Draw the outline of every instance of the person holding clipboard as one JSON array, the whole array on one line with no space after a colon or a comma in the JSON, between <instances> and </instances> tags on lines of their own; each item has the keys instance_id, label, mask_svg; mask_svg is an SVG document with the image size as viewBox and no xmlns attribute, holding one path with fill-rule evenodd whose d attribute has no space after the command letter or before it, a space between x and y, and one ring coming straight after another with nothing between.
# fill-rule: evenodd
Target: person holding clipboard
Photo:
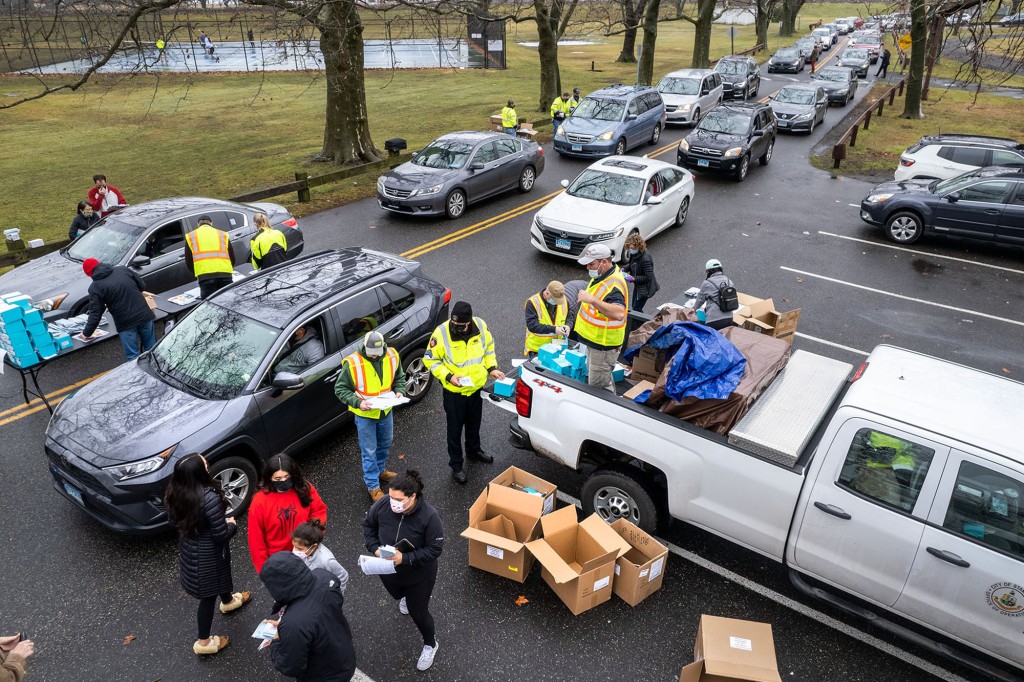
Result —
<instances>
[{"instance_id":1,"label":"person holding clipboard","mask_svg":"<svg viewBox=\"0 0 1024 682\"><path fill-rule=\"evenodd\" d=\"M393 479L389 485L389 494L374 503L368 511L363 523L363 532L367 550L375 556L395 562L395 573L380 576L385 589L399 604L400 612L411 616L423 638L424 645L416 667L422 672L430 668L439 647L435 637L435 621L427 608L437 576L437 561L443 550L443 529L439 513L422 499L423 480L416 470L408 470Z\"/></svg>"}]
</instances>

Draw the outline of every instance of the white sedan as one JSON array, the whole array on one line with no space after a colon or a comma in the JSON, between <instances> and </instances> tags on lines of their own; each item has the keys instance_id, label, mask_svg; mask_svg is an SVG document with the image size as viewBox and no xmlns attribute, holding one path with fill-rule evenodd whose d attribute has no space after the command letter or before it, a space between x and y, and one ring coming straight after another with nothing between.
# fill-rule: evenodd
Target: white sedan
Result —
<instances>
[{"instance_id":1,"label":"white sedan","mask_svg":"<svg viewBox=\"0 0 1024 682\"><path fill-rule=\"evenodd\" d=\"M588 243L603 242L610 248L615 258L622 257L624 240L632 233L637 232L646 240L669 227L683 225L695 190L692 173L671 164L653 159L625 156L613 156L593 164L572 182L562 181L565 192L557 196L537 213L531 226L531 244L542 252L576 259Z\"/></svg>"}]
</instances>

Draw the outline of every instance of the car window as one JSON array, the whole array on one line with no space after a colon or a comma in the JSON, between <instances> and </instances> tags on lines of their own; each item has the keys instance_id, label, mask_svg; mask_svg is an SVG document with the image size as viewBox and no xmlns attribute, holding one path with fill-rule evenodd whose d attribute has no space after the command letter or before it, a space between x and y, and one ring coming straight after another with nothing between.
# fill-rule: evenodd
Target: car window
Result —
<instances>
[{"instance_id":1,"label":"car window","mask_svg":"<svg viewBox=\"0 0 1024 682\"><path fill-rule=\"evenodd\" d=\"M566 193L571 196L590 199L620 205L634 205L639 203L644 185L644 181L640 178L595 170L587 169L567 188Z\"/></svg>"},{"instance_id":2,"label":"car window","mask_svg":"<svg viewBox=\"0 0 1024 682\"><path fill-rule=\"evenodd\" d=\"M667 94L690 95L697 95L699 92L699 84L698 80L691 78L683 78L665 77L659 83L657 87L660 92Z\"/></svg>"},{"instance_id":3,"label":"car window","mask_svg":"<svg viewBox=\"0 0 1024 682\"><path fill-rule=\"evenodd\" d=\"M439 169L454 169L463 167L472 150L472 146L464 142L451 140L439 140L431 143L417 153L411 161L414 165Z\"/></svg>"},{"instance_id":4,"label":"car window","mask_svg":"<svg viewBox=\"0 0 1024 682\"><path fill-rule=\"evenodd\" d=\"M658 172L659 183L663 190L663 191L679 183L683 176L682 172L675 169L664 169Z\"/></svg>"},{"instance_id":5,"label":"car window","mask_svg":"<svg viewBox=\"0 0 1024 682\"><path fill-rule=\"evenodd\" d=\"M222 211L208 211L203 214L210 217L213 225L216 229L228 232L240 227L242 223L233 226L229 221L229 217L228 212ZM232 219L237 220L238 213L232 213Z\"/></svg>"},{"instance_id":6,"label":"car window","mask_svg":"<svg viewBox=\"0 0 1024 682\"><path fill-rule=\"evenodd\" d=\"M381 325L384 321L384 313L381 308L376 288L361 292L346 300L336 306L337 315L342 327L342 331L346 345L361 339L365 334Z\"/></svg>"},{"instance_id":7,"label":"car window","mask_svg":"<svg viewBox=\"0 0 1024 682\"><path fill-rule=\"evenodd\" d=\"M789 103L806 105L812 104L819 94L802 88L782 88L776 95L774 101L781 103Z\"/></svg>"},{"instance_id":8,"label":"car window","mask_svg":"<svg viewBox=\"0 0 1024 682\"><path fill-rule=\"evenodd\" d=\"M476 152L472 160L472 163L477 164L486 164L495 161L498 157L494 142L488 142L481 146Z\"/></svg>"},{"instance_id":9,"label":"car window","mask_svg":"<svg viewBox=\"0 0 1024 682\"><path fill-rule=\"evenodd\" d=\"M650 92L645 95L646 100L647 99L650 109L657 109L663 105L663 101L661 97L658 93Z\"/></svg>"},{"instance_id":10,"label":"car window","mask_svg":"<svg viewBox=\"0 0 1024 682\"><path fill-rule=\"evenodd\" d=\"M625 106L620 100L616 100L600 98L587 97L580 104L573 113L573 117L606 121L621 121L623 116Z\"/></svg>"},{"instance_id":11,"label":"car window","mask_svg":"<svg viewBox=\"0 0 1024 682\"><path fill-rule=\"evenodd\" d=\"M111 264L117 264L132 250L145 229L141 226L121 221L115 214L106 218L98 223L68 247L67 255L76 261L83 261L87 258L95 258L101 262Z\"/></svg>"},{"instance_id":12,"label":"car window","mask_svg":"<svg viewBox=\"0 0 1024 682\"><path fill-rule=\"evenodd\" d=\"M717 73L713 75L714 81L714 87L717 88L721 86L722 84L722 80L720 74Z\"/></svg>"},{"instance_id":13,"label":"car window","mask_svg":"<svg viewBox=\"0 0 1024 682\"><path fill-rule=\"evenodd\" d=\"M710 112L704 117L699 125L699 129L709 132L714 132L735 135L739 135L746 134L749 128L750 123L750 119L747 115L727 112L720 109L715 109Z\"/></svg>"},{"instance_id":14,"label":"car window","mask_svg":"<svg viewBox=\"0 0 1024 682\"><path fill-rule=\"evenodd\" d=\"M316 366L324 356L334 353L338 350L325 333L324 316L321 315L305 322L293 332L287 343L281 348L272 364L271 369L263 379L263 385L267 385L276 373L285 372L302 375L312 367ZM299 329L303 330L303 338L297 339L297 333Z\"/></svg>"},{"instance_id":15,"label":"car window","mask_svg":"<svg viewBox=\"0 0 1024 682\"><path fill-rule=\"evenodd\" d=\"M1011 187L1013 183L1008 180L993 180L991 181L981 182L965 188L959 191L959 200L962 201L995 203L1003 203L1008 191Z\"/></svg>"},{"instance_id":16,"label":"car window","mask_svg":"<svg viewBox=\"0 0 1024 682\"><path fill-rule=\"evenodd\" d=\"M385 320L391 319L413 306L415 299L415 294L400 285L389 283L383 284L382 301L385 316Z\"/></svg>"},{"instance_id":17,"label":"car window","mask_svg":"<svg viewBox=\"0 0 1024 682\"><path fill-rule=\"evenodd\" d=\"M1024 156L1018 153L1014 152L999 150L993 150L990 165L999 166L1021 167L1024 166Z\"/></svg>"},{"instance_id":18,"label":"car window","mask_svg":"<svg viewBox=\"0 0 1024 682\"><path fill-rule=\"evenodd\" d=\"M184 250L184 234L182 221L177 220L160 227L149 235L139 251L140 255L152 258Z\"/></svg>"},{"instance_id":19,"label":"car window","mask_svg":"<svg viewBox=\"0 0 1024 682\"><path fill-rule=\"evenodd\" d=\"M933 449L873 428L861 428L855 434L838 481L839 485L885 506L905 511L912 511L935 453Z\"/></svg>"},{"instance_id":20,"label":"car window","mask_svg":"<svg viewBox=\"0 0 1024 682\"><path fill-rule=\"evenodd\" d=\"M233 211L224 211L224 216L228 225L227 229L231 230L243 227L246 223L245 215L239 212Z\"/></svg>"},{"instance_id":21,"label":"car window","mask_svg":"<svg viewBox=\"0 0 1024 682\"><path fill-rule=\"evenodd\" d=\"M715 70L722 74L741 75L746 74L746 66L740 62L729 60L723 60L716 63Z\"/></svg>"},{"instance_id":22,"label":"car window","mask_svg":"<svg viewBox=\"0 0 1024 682\"><path fill-rule=\"evenodd\" d=\"M958 535L972 539L998 551L1009 554L1019 560L1024 560L1024 501L1020 498L1024 490L1024 480L969 461L962 461L943 522L944 528Z\"/></svg>"},{"instance_id":23,"label":"car window","mask_svg":"<svg viewBox=\"0 0 1024 682\"><path fill-rule=\"evenodd\" d=\"M629 100L627 111L627 115L639 115L639 110L638 106L637 99Z\"/></svg>"},{"instance_id":24,"label":"car window","mask_svg":"<svg viewBox=\"0 0 1024 682\"><path fill-rule=\"evenodd\" d=\"M1017 183L1017 187L1015 195L1011 203L1018 205L1024 205L1024 183Z\"/></svg>"},{"instance_id":25,"label":"car window","mask_svg":"<svg viewBox=\"0 0 1024 682\"><path fill-rule=\"evenodd\" d=\"M497 141L496 146L498 158L500 158L514 154L520 151L520 142L515 139L510 138Z\"/></svg>"},{"instance_id":26,"label":"car window","mask_svg":"<svg viewBox=\"0 0 1024 682\"><path fill-rule=\"evenodd\" d=\"M970 147L952 147L950 160L956 163L978 167L985 166L989 150Z\"/></svg>"}]
</instances>

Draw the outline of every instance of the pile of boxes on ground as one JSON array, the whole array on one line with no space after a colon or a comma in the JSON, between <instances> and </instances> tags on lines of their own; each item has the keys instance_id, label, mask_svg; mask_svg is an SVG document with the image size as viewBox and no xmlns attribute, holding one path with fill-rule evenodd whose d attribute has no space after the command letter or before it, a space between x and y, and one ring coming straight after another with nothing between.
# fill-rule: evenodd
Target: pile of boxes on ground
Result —
<instances>
[{"instance_id":1,"label":"pile of boxes on ground","mask_svg":"<svg viewBox=\"0 0 1024 682\"><path fill-rule=\"evenodd\" d=\"M11 363L20 368L26 368L55 357L59 352L72 346L72 340L69 334L51 334L43 317L43 311L33 306L31 297L16 292L0 296L0 346L9 357Z\"/></svg>"}]
</instances>

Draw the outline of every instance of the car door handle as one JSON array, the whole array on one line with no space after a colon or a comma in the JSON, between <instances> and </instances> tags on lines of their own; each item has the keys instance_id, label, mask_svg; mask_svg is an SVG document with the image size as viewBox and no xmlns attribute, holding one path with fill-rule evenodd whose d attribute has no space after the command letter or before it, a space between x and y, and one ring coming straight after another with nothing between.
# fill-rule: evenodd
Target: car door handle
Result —
<instances>
[{"instance_id":1,"label":"car door handle","mask_svg":"<svg viewBox=\"0 0 1024 682\"><path fill-rule=\"evenodd\" d=\"M942 560L962 568L970 567L970 563L954 553L932 547L927 547L926 551L930 554Z\"/></svg>"},{"instance_id":2,"label":"car door handle","mask_svg":"<svg viewBox=\"0 0 1024 682\"><path fill-rule=\"evenodd\" d=\"M984 213L991 215L997 215L1002 212L1001 211L997 209L986 209L985 208Z\"/></svg>"},{"instance_id":3,"label":"car door handle","mask_svg":"<svg viewBox=\"0 0 1024 682\"><path fill-rule=\"evenodd\" d=\"M401 327L388 334L387 339L390 341L398 338L405 334L406 330L404 327Z\"/></svg>"},{"instance_id":4,"label":"car door handle","mask_svg":"<svg viewBox=\"0 0 1024 682\"><path fill-rule=\"evenodd\" d=\"M851 515L840 508L836 506L818 501L814 502L815 507L826 513L837 517L844 520L848 520L853 519Z\"/></svg>"}]
</instances>

